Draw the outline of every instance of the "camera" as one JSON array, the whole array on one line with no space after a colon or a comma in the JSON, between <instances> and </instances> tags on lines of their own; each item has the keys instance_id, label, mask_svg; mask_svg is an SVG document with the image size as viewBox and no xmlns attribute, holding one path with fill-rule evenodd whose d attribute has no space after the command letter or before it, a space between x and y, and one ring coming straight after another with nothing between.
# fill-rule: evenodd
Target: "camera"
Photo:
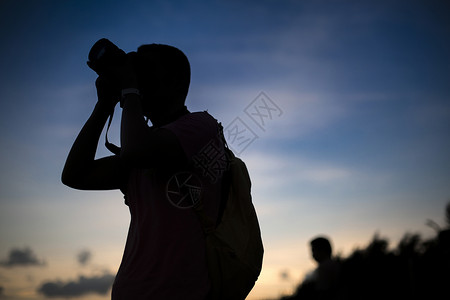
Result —
<instances>
[{"instance_id":1,"label":"camera","mask_svg":"<svg viewBox=\"0 0 450 300\"><path fill-rule=\"evenodd\" d=\"M123 63L125 59L127 54L113 43L106 38L102 38L95 43L92 47L88 55L88 60L87 65L93 70L100 76L107 75L108 71L108 67L112 65Z\"/></svg>"}]
</instances>

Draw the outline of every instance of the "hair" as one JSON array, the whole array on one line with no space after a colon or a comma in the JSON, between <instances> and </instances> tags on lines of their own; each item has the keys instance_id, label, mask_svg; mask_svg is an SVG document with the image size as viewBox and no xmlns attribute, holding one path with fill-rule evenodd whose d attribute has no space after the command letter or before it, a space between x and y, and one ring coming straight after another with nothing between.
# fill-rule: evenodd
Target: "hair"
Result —
<instances>
[{"instance_id":1,"label":"hair","mask_svg":"<svg viewBox=\"0 0 450 300\"><path fill-rule=\"evenodd\" d=\"M322 252L330 256L331 258L332 251L332 247L330 242L326 237L320 236L315 238L310 241L310 244L312 248L317 249Z\"/></svg>"},{"instance_id":2,"label":"hair","mask_svg":"<svg viewBox=\"0 0 450 300\"><path fill-rule=\"evenodd\" d=\"M191 74L189 61L185 54L177 48L172 46L161 44L146 44L139 47L137 51L137 71L140 82L140 88L144 94L154 94L164 98L170 98L175 101L184 103L188 93Z\"/></svg>"}]
</instances>

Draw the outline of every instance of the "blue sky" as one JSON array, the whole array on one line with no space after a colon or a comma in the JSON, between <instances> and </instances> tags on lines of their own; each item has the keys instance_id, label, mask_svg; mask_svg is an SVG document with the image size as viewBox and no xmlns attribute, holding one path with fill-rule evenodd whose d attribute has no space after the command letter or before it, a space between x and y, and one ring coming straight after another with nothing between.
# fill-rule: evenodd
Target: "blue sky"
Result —
<instances>
[{"instance_id":1,"label":"blue sky","mask_svg":"<svg viewBox=\"0 0 450 300\"><path fill-rule=\"evenodd\" d=\"M128 52L145 43L166 43L181 48L191 60L192 80L187 105L192 111L207 110L226 126L238 118L249 127L257 138L240 155L247 163L253 183L254 202L259 214L266 250L263 272L251 297L255 299L270 298L289 291L313 265L306 244L315 234L327 234L332 238L336 251L345 254L368 243L377 231L394 245L407 232L419 232L425 236L433 236L433 230L425 225L427 218L443 224L445 204L450 200L450 75L450 7L446 1L96 1L6 1L0 3L0 138L0 262L0 292L8 299L45 299L45 294L36 292L44 282L81 282L78 276L106 278L116 272L122 254L129 218L119 192L81 192L66 188L60 182L60 173L70 146L95 104L95 73L86 66L87 55L92 44L101 37L106 37ZM257 102L262 91L281 111L267 120L262 130L244 111ZM5 267L13 248L18 249L28 258L26 265ZM120 113L118 108L109 137L118 143ZM83 251L90 254L90 260L83 264L75 258ZM105 299L109 297L95 294L79 299ZM98 156L108 155L101 140Z\"/></svg>"}]
</instances>

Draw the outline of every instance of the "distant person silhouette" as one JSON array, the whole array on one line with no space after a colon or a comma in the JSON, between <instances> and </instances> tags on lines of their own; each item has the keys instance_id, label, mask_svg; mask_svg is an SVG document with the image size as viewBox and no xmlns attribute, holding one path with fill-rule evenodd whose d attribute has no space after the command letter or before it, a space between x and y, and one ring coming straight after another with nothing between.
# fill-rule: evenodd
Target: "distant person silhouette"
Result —
<instances>
[{"instance_id":1,"label":"distant person silhouette","mask_svg":"<svg viewBox=\"0 0 450 300\"><path fill-rule=\"evenodd\" d=\"M317 291L321 299L329 299L324 297L330 296L335 290L338 281L339 271L339 264L332 257L332 247L330 241L325 237L320 236L313 239L310 243L312 255L314 259L318 264L316 270L314 271L312 280L314 281L316 291Z\"/></svg>"},{"instance_id":2,"label":"distant person silhouette","mask_svg":"<svg viewBox=\"0 0 450 300\"><path fill-rule=\"evenodd\" d=\"M126 54L108 40L101 40L92 47L88 63L99 75L96 81L98 100L92 113L77 137L68 155L62 175L62 182L72 188L84 190L110 190L119 189L125 194L125 203L129 206L131 220L122 261L112 288L112 300L177 299L196 300L207 299L210 288L205 255L205 239L199 219L191 208L201 192L205 212L213 219L217 219L221 191L222 175L218 158L224 158L224 144L218 133L222 126L207 112L189 112L185 105L185 101L190 83L190 64L183 52L173 46L157 44L141 45L137 51ZM122 109L120 138L121 146L114 155L96 159L97 144L107 121L119 101ZM145 118L151 120L152 126L148 126Z\"/></svg>"},{"instance_id":3,"label":"distant person silhouette","mask_svg":"<svg viewBox=\"0 0 450 300\"><path fill-rule=\"evenodd\" d=\"M307 275L303 282L302 282L293 296L284 298L285 299L303 299L307 300L312 299L340 299L337 292L340 269L339 261L338 262L332 258L332 247L329 239L323 236L317 236L311 240L309 244L312 256L318 265L314 271Z\"/></svg>"}]
</instances>

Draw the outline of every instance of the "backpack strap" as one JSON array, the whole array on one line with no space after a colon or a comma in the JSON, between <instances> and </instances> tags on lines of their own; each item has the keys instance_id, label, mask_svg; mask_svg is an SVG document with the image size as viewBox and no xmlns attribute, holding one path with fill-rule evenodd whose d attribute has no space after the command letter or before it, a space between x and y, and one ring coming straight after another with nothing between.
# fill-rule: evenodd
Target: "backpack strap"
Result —
<instances>
[{"instance_id":1,"label":"backpack strap","mask_svg":"<svg viewBox=\"0 0 450 300\"><path fill-rule=\"evenodd\" d=\"M214 221L208 216L204 210L203 206L203 202L199 199L197 203L193 206L193 208L202 226L203 231L206 236L214 232L216 227L216 225Z\"/></svg>"},{"instance_id":2,"label":"backpack strap","mask_svg":"<svg viewBox=\"0 0 450 300\"><path fill-rule=\"evenodd\" d=\"M230 168L232 163L235 158L235 156L231 149L229 148L223 132L223 127L221 123L218 124L219 129L218 132L219 136L223 143L227 163L226 168L222 176L221 197L218 216L217 220L216 227L220 224L221 221L228 202L231 185L231 173Z\"/></svg>"},{"instance_id":3,"label":"backpack strap","mask_svg":"<svg viewBox=\"0 0 450 300\"><path fill-rule=\"evenodd\" d=\"M231 173L229 169L231 162L235 157L232 151L229 149L223 133L223 127L221 123L218 123L218 134L223 143L226 157L228 162L226 169L222 175L221 196L218 214L216 222L209 217L204 210L203 203L200 198L193 208L199 219L203 229L205 236L213 232L221 222L228 200L231 182Z\"/></svg>"}]
</instances>

